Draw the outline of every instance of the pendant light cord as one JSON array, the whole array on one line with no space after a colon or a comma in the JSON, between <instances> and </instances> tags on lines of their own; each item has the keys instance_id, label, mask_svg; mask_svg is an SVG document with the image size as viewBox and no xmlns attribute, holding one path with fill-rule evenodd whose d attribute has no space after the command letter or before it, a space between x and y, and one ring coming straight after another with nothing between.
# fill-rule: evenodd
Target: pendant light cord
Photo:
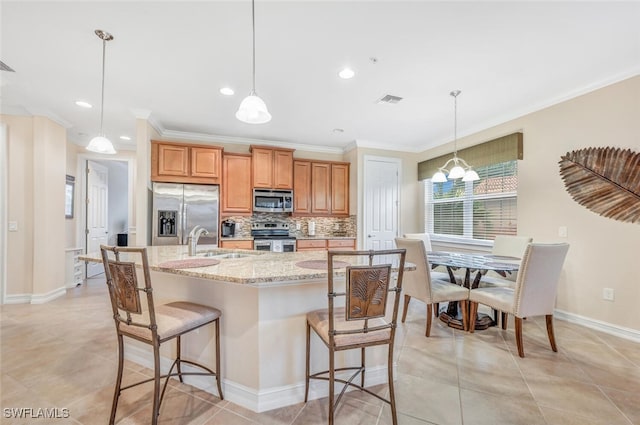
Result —
<instances>
[{"instance_id":1,"label":"pendant light cord","mask_svg":"<svg viewBox=\"0 0 640 425\"><path fill-rule=\"evenodd\" d=\"M450 91L450 95L454 97L454 158L457 158L457 96L462 92L459 90L455 90L451 92Z\"/></svg>"},{"instance_id":2,"label":"pendant light cord","mask_svg":"<svg viewBox=\"0 0 640 425\"><path fill-rule=\"evenodd\" d=\"M253 51L252 55L253 65L253 72L252 79L253 77L252 93L255 94L255 80L256 70L255 47L255 0L252 0L252 39Z\"/></svg>"},{"instance_id":3,"label":"pendant light cord","mask_svg":"<svg viewBox=\"0 0 640 425\"><path fill-rule=\"evenodd\" d=\"M104 105L104 98L105 76L105 68L106 46L106 39L103 38L103 42L102 65L102 76L101 99L101 105L100 128L100 135L104 137L103 127Z\"/></svg>"}]
</instances>

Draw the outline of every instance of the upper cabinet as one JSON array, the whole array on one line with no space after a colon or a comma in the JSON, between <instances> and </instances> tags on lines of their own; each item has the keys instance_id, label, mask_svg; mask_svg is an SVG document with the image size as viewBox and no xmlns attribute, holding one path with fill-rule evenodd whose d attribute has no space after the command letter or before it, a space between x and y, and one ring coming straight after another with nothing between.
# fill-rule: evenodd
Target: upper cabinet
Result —
<instances>
[{"instance_id":1,"label":"upper cabinet","mask_svg":"<svg viewBox=\"0 0 640 425\"><path fill-rule=\"evenodd\" d=\"M222 200L221 205L221 210L222 214L250 214L252 210L251 166L251 156L243 154L225 154L223 156Z\"/></svg>"},{"instance_id":2,"label":"upper cabinet","mask_svg":"<svg viewBox=\"0 0 640 425\"><path fill-rule=\"evenodd\" d=\"M294 160L294 215L343 216L349 215L349 163L324 161Z\"/></svg>"},{"instance_id":3,"label":"upper cabinet","mask_svg":"<svg viewBox=\"0 0 640 425\"><path fill-rule=\"evenodd\" d=\"M151 180L160 182L216 184L220 183L222 172L222 148L216 147L156 141L151 141Z\"/></svg>"},{"instance_id":4,"label":"upper cabinet","mask_svg":"<svg viewBox=\"0 0 640 425\"><path fill-rule=\"evenodd\" d=\"M253 188L281 189L293 189L293 150L289 149L278 148L257 146L251 146L253 178Z\"/></svg>"}]
</instances>

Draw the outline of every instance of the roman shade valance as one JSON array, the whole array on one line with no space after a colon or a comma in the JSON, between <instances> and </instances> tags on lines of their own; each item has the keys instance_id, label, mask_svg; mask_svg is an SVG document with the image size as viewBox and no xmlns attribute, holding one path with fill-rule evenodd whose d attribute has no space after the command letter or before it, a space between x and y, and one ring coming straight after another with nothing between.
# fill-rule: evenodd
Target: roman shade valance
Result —
<instances>
[{"instance_id":1,"label":"roman shade valance","mask_svg":"<svg viewBox=\"0 0 640 425\"><path fill-rule=\"evenodd\" d=\"M523 159L523 133L519 132L488 141L484 143L466 148L458 151L458 156L465 159L466 162L476 168L492 164ZM437 157L418 163L418 180L424 180L430 178L446 161L452 157L452 153Z\"/></svg>"}]
</instances>

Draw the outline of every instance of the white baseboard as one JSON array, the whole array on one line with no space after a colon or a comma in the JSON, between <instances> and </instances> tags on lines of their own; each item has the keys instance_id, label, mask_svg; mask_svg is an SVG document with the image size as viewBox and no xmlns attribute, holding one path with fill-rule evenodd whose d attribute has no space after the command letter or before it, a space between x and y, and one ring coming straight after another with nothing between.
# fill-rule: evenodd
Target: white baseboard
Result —
<instances>
[{"instance_id":1,"label":"white baseboard","mask_svg":"<svg viewBox=\"0 0 640 425\"><path fill-rule=\"evenodd\" d=\"M553 314L555 318L577 324L612 335L637 342L640 342L640 331L634 329L623 327L598 320L556 309Z\"/></svg>"},{"instance_id":2,"label":"white baseboard","mask_svg":"<svg viewBox=\"0 0 640 425\"><path fill-rule=\"evenodd\" d=\"M299 403L304 400L304 382L292 385L276 387L262 390L254 389L227 379L222 379L222 386L225 399L238 405L258 413ZM128 345L125 349L125 358L133 362L148 368L153 368L151 349L147 351L143 347ZM387 366L379 366L374 368L368 368L366 372L366 387L387 383ZM185 382L218 397L217 390L210 377L202 376L185 376ZM328 382L315 381L310 381L309 401L328 396ZM161 356L161 371L166 374L173 361L171 359ZM199 370L188 365L183 365L183 371L194 371ZM394 374L396 371L396 365L394 365Z\"/></svg>"},{"instance_id":3,"label":"white baseboard","mask_svg":"<svg viewBox=\"0 0 640 425\"><path fill-rule=\"evenodd\" d=\"M43 304L53 300L62 296L66 294L66 288L63 286L44 294L20 294L6 295L4 300L5 304Z\"/></svg>"}]
</instances>

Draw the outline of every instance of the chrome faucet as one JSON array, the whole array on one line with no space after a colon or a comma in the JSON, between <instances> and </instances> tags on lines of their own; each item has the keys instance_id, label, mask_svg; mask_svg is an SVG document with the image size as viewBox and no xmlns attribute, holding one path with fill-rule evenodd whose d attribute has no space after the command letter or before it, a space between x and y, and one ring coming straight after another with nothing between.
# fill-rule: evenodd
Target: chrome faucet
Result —
<instances>
[{"instance_id":1,"label":"chrome faucet","mask_svg":"<svg viewBox=\"0 0 640 425\"><path fill-rule=\"evenodd\" d=\"M201 236L209 234L209 232L204 228L198 225L196 225L190 232L188 236L187 242L188 246L188 256L192 256L196 255L198 241Z\"/></svg>"}]
</instances>

